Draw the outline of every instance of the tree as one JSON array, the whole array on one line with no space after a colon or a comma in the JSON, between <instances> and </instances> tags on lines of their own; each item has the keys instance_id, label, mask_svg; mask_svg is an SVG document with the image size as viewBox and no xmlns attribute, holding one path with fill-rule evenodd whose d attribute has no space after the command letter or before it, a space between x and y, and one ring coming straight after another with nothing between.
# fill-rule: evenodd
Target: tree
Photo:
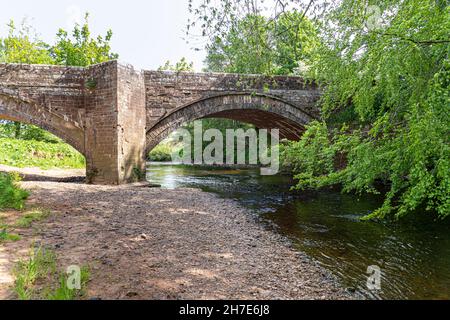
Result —
<instances>
[{"instance_id":1,"label":"tree","mask_svg":"<svg viewBox=\"0 0 450 320\"><path fill-rule=\"evenodd\" d=\"M273 65L273 52L271 49L269 29L264 27L267 23L266 19L261 16L249 15L232 27L224 37L215 37L212 43L207 46L208 55L206 59L207 69L209 71L237 73L255 73L259 74L268 73L272 73Z\"/></svg>"},{"instance_id":2,"label":"tree","mask_svg":"<svg viewBox=\"0 0 450 320\"><path fill-rule=\"evenodd\" d=\"M316 30L310 21L297 12L282 13L276 20L271 21L262 16L248 15L238 22L223 36L217 36L207 46L206 71L237 73L272 74L279 75L296 74L303 73L301 67L308 65L311 54L311 50L315 47L317 40Z\"/></svg>"},{"instance_id":3,"label":"tree","mask_svg":"<svg viewBox=\"0 0 450 320\"><path fill-rule=\"evenodd\" d=\"M86 66L106 62L112 60L118 59L118 54L112 53L110 43L113 33L109 29L104 37L100 36L100 35L93 39L89 26L89 16L86 12L85 18L85 22L82 26L76 25L75 26L72 32L72 37L70 37L68 32L62 29L61 28L57 34L57 43L51 48L51 53L55 60L56 64L70 66Z\"/></svg>"},{"instance_id":4,"label":"tree","mask_svg":"<svg viewBox=\"0 0 450 320\"><path fill-rule=\"evenodd\" d=\"M332 185L341 185L344 192L379 192L378 183L382 182L388 188L383 205L367 218L383 218L390 214L401 217L419 208L437 213L442 219L450 215L450 137L449 88L450 78L449 43L450 26L449 9L446 1L394 0L369 2L348 0L319 2L312 0L304 2L272 0L272 10L267 2L247 0L224 0L219 3L206 0L195 6L191 0L190 7L193 16L188 29L199 25L214 48L220 38L220 47L231 30L235 30L248 14L265 16L267 23L261 25L265 32L271 28L271 24L282 25L278 18L287 12L298 12L300 18L308 18L318 29L319 41L306 53L309 64L307 75L322 86L324 95L321 101L322 119L310 125L300 142L293 144L287 152L293 162L299 189L316 188ZM290 49L282 65L288 66L296 62L295 56ZM266 42L265 37L260 37L258 47ZM284 51L284 47L277 47L277 55ZM286 32L292 32L294 27L285 27ZM258 55L258 50L248 53Z\"/></svg>"},{"instance_id":5,"label":"tree","mask_svg":"<svg viewBox=\"0 0 450 320\"><path fill-rule=\"evenodd\" d=\"M333 167L317 174L309 170L304 171L297 176L300 180L299 188L318 187L333 184L342 184L344 191L377 192L376 183L380 181L389 186L384 205L369 216L376 218L382 218L391 213L400 217L420 207L437 212L443 218L450 215L450 156L449 139L450 135L449 100L449 40L450 22L448 8L437 1L409 1L376 2L379 13L378 22L372 20L374 11L359 2L343 1L338 9L330 11L323 23L322 38L324 45L317 49L312 75L326 86L322 104L324 124L330 132L328 152L347 155L347 165L339 170ZM338 117L349 110L356 116L348 123L341 122ZM304 137L311 144L317 138L313 135ZM311 153L313 158L319 157L322 153ZM302 164L298 170L306 170ZM316 123L310 129L315 130ZM304 179L306 173L309 177Z\"/></svg>"},{"instance_id":6,"label":"tree","mask_svg":"<svg viewBox=\"0 0 450 320\"><path fill-rule=\"evenodd\" d=\"M12 19L8 25L9 30L7 38L0 39L0 62L7 63L45 64L54 64L54 61L49 54L49 46L38 38L34 30L24 20L19 29L15 25L14 21Z\"/></svg>"}]
</instances>

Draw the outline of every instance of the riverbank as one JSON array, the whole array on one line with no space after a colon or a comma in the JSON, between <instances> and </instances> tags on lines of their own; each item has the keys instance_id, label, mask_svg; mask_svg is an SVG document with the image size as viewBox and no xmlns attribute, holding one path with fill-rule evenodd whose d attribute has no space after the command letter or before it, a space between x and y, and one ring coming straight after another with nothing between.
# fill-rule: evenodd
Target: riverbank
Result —
<instances>
[{"instance_id":1,"label":"riverbank","mask_svg":"<svg viewBox=\"0 0 450 320\"><path fill-rule=\"evenodd\" d=\"M80 169L85 167L85 157L82 155L72 147L60 141L55 137L55 142L16 139L12 138L4 138L0 136L0 164L22 168L27 167L38 167L44 169L48 169L54 167L68 169Z\"/></svg>"},{"instance_id":2,"label":"riverbank","mask_svg":"<svg viewBox=\"0 0 450 320\"><path fill-rule=\"evenodd\" d=\"M290 244L282 237L265 229L257 222L257 218L233 201L194 189L167 190L134 186L110 187L58 182L53 181L26 181L21 184L32 193L27 205L44 207L53 212L48 219L34 224L33 229L22 233L21 241L2 243L0 253L3 261L0 270L3 289L1 298L13 298L13 294L5 288L12 284L11 269L14 261L27 252L33 240L54 250L58 257L58 265L63 269L70 265L89 265L91 276L87 289L87 298L116 299L346 299L351 298L334 280L329 274L306 256L290 248ZM40 177L47 175L52 180L52 175L42 171Z\"/></svg>"}]
</instances>

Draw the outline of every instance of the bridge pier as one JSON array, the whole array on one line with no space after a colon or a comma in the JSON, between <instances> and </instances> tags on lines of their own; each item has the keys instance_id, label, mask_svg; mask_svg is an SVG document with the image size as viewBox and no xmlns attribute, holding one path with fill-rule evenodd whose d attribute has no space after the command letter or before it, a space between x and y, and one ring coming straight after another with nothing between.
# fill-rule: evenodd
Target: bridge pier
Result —
<instances>
[{"instance_id":1,"label":"bridge pier","mask_svg":"<svg viewBox=\"0 0 450 320\"><path fill-rule=\"evenodd\" d=\"M143 73L135 70L130 66L120 65L115 61L89 68L85 86L85 108L86 112L85 131L85 153L87 165L87 182L95 184L111 184L116 185L139 181L145 178L145 136L146 122L145 89Z\"/></svg>"}]
</instances>

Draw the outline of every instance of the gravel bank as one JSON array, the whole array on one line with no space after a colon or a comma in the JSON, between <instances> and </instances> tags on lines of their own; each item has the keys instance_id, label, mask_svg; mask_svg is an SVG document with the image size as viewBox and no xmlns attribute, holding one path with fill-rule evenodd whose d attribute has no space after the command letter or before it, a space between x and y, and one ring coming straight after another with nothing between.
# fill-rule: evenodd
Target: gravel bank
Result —
<instances>
[{"instance_id":1,"label":"gravel bank","mask_svg":"<svg viewBox=\"0 0 450 320\"><path fill-rule=\"evenodd\" d=\"M54 213L51 217L35 226L34 236L44 245L53 248L58 255L61 268L75 264L89 264L91 268L91 280L88 286L89 298L114 299L346 299L351 298L326 272L304 255L293 250L285 240L276 234L263 228L251 214L234 202L194 189L166 190L133 186L110 187L69 183L36 181L22 183L25 188L33 190L29 203L51 209ZM6 252L12 253L19 246L25 247L30 241L29 237L17 243L5 245Z\"/></svg>"}]
</instances>

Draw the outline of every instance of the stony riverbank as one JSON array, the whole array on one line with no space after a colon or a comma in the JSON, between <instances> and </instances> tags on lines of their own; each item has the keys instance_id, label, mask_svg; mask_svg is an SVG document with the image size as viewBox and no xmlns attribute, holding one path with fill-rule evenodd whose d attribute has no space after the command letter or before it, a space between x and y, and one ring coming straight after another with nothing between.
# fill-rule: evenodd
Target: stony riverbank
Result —
<instances>
[{"instance_id":1,"label":"stony riverbank","mask_svg":"<svg viewBox=\"0 0 450 320\"><path fill-rule=\"evenodd\" d=\"M134 186L109 187L49 181L25 181L22 185L33 192L27 204L49 208L53 213L47 220L37 223L33 232L24 235L20 242L2 244L2 258L11 261L26 250L33 239L52 249L59 255L58 263L63 268L72 264L89 265L91 269L91 280L88 285L88 297L106 299L346 299L351 298L325 271L306 256L291 249L287 241L273 232L264 229L254 216L233 201L194 189L167 190Z\"/></svg>"}]
</instances>

